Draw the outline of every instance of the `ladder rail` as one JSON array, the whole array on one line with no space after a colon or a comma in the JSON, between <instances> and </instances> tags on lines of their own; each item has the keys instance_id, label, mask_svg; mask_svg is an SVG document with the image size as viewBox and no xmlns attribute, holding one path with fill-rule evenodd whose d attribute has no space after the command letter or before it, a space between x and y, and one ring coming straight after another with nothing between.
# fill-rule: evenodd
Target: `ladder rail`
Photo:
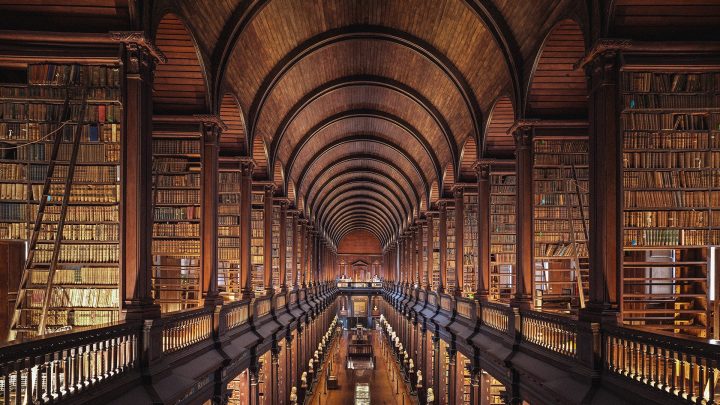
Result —
<instances>
[{"instance_id":1,"label":"ladder rail","mask_svg":"<svg viewBox=\"0 0 720 405\"><path fill-rule=\"evenodd\" d=\"M575 227L572 213L573 207L570 201L569 194L571 186L574 186L575 192L578 199L578 206L582 223L583 231L585 235L585 240L588 241L587 236L581 196L577 184L577 179L574 162L571 165L571 179L566 179L565 201L565 205L568 211L567 216L570 241L573 247L573 256L574 260L573 265L575 272L578 294L580 308L585 309L585 295L583 286L582 275L580 268L580 260L578 250L578 244L575 235ZM565 171L565 165L563 165L561 170Z\"/></svg>"},{"instance_id":2,"label":"ladder rail","mask_svg":"<svg viewBox=\"0 0 720 405\"><path fill-rule=\"evenodd\" d=\"M52 178L55 168L58 154L64 131L58 131L55 135L45 180L40 198L38 209L34 223L30 239L28 243L28 255L26 259L18 290L18 295L15 301L15 307L12 320L10 325L11 339L15 337L17 327L22 309L27 297L27 288L31 277L33 261L38 239L42 229L44 211L47 204L47 200L46 196L50 190ZM63 122L69 122L70 104L70 92L67 88L63 105L62 114Z\"/></svg>"},{"instance_id":3,"label":"ladder rail","mask_svg":"<svg viewBox=\"0 0 720 405\"><path fill-rule=\"evenodd\" d=\"M50 265L45 292L43 299L43 305L38 332L40 334L45 334L46 324L54 278L61 249L67 209L70 199L74 173L76 166L82 132L82 127L81 123L86 111L87 105L87 91L83 90L82 102L78 119L78 124L75 129L73 139L71 155L68 165L66 180L64 187L62 203L53 248L53 253ZM43 198L48 198L44 194Z\"/></svg>"}]
</instances>

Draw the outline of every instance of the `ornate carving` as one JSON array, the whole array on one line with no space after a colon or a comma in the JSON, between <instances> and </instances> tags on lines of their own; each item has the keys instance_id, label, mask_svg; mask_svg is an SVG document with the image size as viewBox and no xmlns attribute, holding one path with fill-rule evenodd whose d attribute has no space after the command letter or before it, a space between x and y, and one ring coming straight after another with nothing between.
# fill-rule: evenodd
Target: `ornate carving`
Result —
<instances>
[{"instance_id":1,"label":"ornate carving","mask_svg":"<svg viewBox=\"0 0 720 405\"><path fill-rule=\"evenodd\" d=\"M510 130L512 135L515 142L516 149L520 149L529 148L532 140L533 127L537 121L518 121Z\"/></svg>"},{"instance_id":2,"label":"ornate carving","mask_svg":"<svg viewBox=\"0 0 720 405\"><path fill-rule=\"evenodd\" d=\"M463 198L464 191L464 187L460 185L456 185L453 189L453 196L455 199L459 198Z\"/></svg>"},{"instance_id":3,"label":"ornate carving","mask_svg":"<svg viewBox=\"0 0 720 405\"><path fill-rule=\"evenodd\" d=\"M147 39L142 31L116 31L109 33L111 40L125 44L138 46L144 48L145 51L154 57L154 59L160 63L166 63L167 59L163 53L148 39Z\"/></svg>"},{"instance_id":4,"label":"ornate carving","mask_svg":"<svg viewBox=\"0 0 720 405\"><path fill-rule=\"evenodd\" d=\"M632 42L627 39L598 39L595 43L592 49L581 59L575 63L574 67L575 69L584 68L588 65L595 62L597 58L601 56L604 58L614 58L618 52L632 48Z\"/></svg>"},{"instance_id":5,"label":"ornate carving","mask_svg":"<svg viewBox=\"0 0 720 405\"><path fill-rule=\"evenodd\" d=\"M252 176L255 167L255 163L254 159L247 157L242 157L239 161L240 165L241 173L244 176Z\"/></svg>"},{"instance_id":6,"label":"ornate carving","mask_svg":"<svg viewBox=\"0 0 720 405\"><path fill-rule=\"evenodd\" d=\"M486 162L478 162L475 166L476 171L478 176L478 179L487 180L489 179L490 173L490 164Z\"/></svg>"}]
</instances>

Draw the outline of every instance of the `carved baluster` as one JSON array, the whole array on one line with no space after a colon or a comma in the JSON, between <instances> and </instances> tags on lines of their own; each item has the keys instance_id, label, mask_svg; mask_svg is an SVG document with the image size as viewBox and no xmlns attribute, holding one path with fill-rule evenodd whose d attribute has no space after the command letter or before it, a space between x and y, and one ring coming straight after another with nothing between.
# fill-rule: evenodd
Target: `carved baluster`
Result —
<instances>
[{"instance_id":1,"label":"carved baluster","mask_svg":"<svg viewBox=\"0 0 720 405\"><path fill-rule=\"evenodd\" d=\"M5 405L10 405L10 374L11 372L6 362L0 368L0 373L2 373L3 383L4 381L3 388L3 399L2 403Z\"/></svg>"},{"instance_id":2,"label":"carved baluster","mask_svg":"<svg viewBox=\"0 0 720 405\"><path fill-rule=\"evenodd\" d=\"M16 382L15 391L15 405L20 405L23 397L22 384L22 380L24 365L23 367L24 362L21 358L14 363L15 369Z\"/></svg>"}]
</instances>

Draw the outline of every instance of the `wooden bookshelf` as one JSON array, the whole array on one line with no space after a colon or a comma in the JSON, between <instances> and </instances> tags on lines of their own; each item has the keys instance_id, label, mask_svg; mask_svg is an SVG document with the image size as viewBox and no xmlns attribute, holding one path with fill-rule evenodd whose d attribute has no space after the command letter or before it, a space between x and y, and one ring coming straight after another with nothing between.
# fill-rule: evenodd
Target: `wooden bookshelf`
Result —
<instances>
[{"instance_id":1,"label":"wooden bookshelf","mask_svg":"<svg viewBox=\"0 0 720 405\"><path fill-rule=\"evenodd\" d=\"M242 287L241 282L240 237L240 226L241 176L239 162L229 162L221 168L218 177L218 286L223 296L230 300L235 299L241 292Z\"/></svg>"},{"instance_id":2,"label":"wooden bookshelf","mask_svg":"<svg viewBox=\"0 0 720 405\"><path fill-rule=\"evenodd\" d=\"M421 251L422 259L420 270L420 274L421 286L426 287L429 285L428 274L427 270L428 262L428 236L427 238L428 227L426 221L420 225L422 228L422 232Z\"/></svg>"},{"instance_id":3,"label":"wooden bookshelf","mask_svg":"<svg viewBox=\"0 0 720 405\"><path fill-rule=\"evenodd\" d=\"M490 180L491 184L490 205L490 238L491 270L489 291L490 299L500 301L509 301L515 292L516 240L516 196L516 177L514 172L491 172Z\"/></svg>"},{"instance_id":4,"label":"wooden bookshelf","mask_svg":"<svg viewBox=\"0 0 720 405\"><path fill-rule=\"evenodd\" d=\"M119 66L35 64L27 66L23 83L0 84L0 212L0 239L27 243L27 258L23 266L18 295L11 322L10 338L30 336L117 321L119 316L119 181L120 147L122 128L121 75Z\"/></svg>"},{"instance_id":5,"label":"wooden bookshelf","mask_svg":"<svg viewBox=\"0 0 720 405\"><path fill-rule=\"evenodd\" d=\"M432 275L432 290L436 292L440 284L440 253L439 222L439 218L437 215L433 215L431 219L428 219L433 221L433 232L432 239L433 247L432 245L433 252Z\"/></svg>"},{"instance_id":6,"label":"wooden bookshelf","mask_svg":"<svg viewBox=\"0 0 720 405\"><path fill-rule=\"evenodd\" d=\"M281 252L280 229L280 222L281 208L279 204L274 204L272 209L271 240L271 258L272 280L274 291L279 291L282 284L280 278L280 256Z\"/></svg>"},{"instance_id":7,"label":"wooden bookshelf","mask_svg":"<svg viewBox=\"0 0 720 405\"><path fill-rule=\"evenodd\" d=\"M703 337L717 337L718 331L712 331L714 313L709 282L713 279L715 251L720 242L720 97L720 72L631 72L622 73L623 193L623 242L625 249L622 274L622 292L621 315L624 323L674 333Z\"/></svg>"},{"instance_id":8,"label":"wooden bookshelf","mask_svg":"<svg viewBox=\"0 0 720 405\"><path fill-rule=\"evenodd\" d=\"M265 295L264 276L264 251L265 247L264 238L265 231L264 226L265 217L264 208L264 191L261 187L253 190L251 204L252 204L251 213L251 245L250 250L252 270L251 277L251 284L256 296L260 296Z\"/></svg>"},{"instance_id":9,"label":"wooden bookshelf","mask_svg":"<svg viewBox=\"0 0 720 405\"><path fill-rule=\"evenodd\" d=\"M246 369L229 382L227 388L230 392L230 396L228 399L228 405L246 405L250 404L250 394L249 371Z\"/></svg>"},{"instance_id":10,"label":"wooden bookshelf","mask_svg":"<svg viewBox=\"0 0 720 405\"><path fill-rule=\"evenodd\" d=\"M556 137L550 138L536 137L533 142L533 185L534 207L533 211L535 306L544 310L574 310L584 307L589 291L589 271L588 248L589 222L589 188L588 143L586 135L576 137Z\"/></svg>"},{"instance_id":11,"label":"wooden bookshelf","mask_svg":"<svg viewBox=\"0 0 720 405\"><path fill-rule=\"evenodd\" d=\"M458 397L459 403L466 405L474 405L472 399L472 382L471 371L472 365L470 360L461 353L457 351L457 372L458 376L457 380L458 392L459 396Z\"/></svg>"},{"instance_id":12,"label":"wooden bookshelf","mask_svg":"<svg viewBox=\"0 0 720 405\"><path fill-rule=\"evenodd\" d=\"M446 267L446 273L447 285L444 286L447 293L452 295L456 288L456 239L455 208L452 204L448 203L446 211L446 253L445 257Z\"/></svg>"},{"instance_id":13,"label":"wooden bookshelf","mask_svg":"<svg viewBox=\"0 0 720 405\"><path fill-rule=\"evenodd\" d=\"M506 391L504 385L492 376L486 372L482 370L481 390L482 392L481 405L502 405L506 404L505 397L506 399Z\"/></svg>"},{"instance_id":14,"label":"wooden bookshelf","mask_svg":"<svg viewBox=\"0 0 720 405\"><path fill-rule=\"evenodd\" d=\"M293 256L294 230L294 220L293 222L294 215L291 213L286 213L286 240L284 241L285 245L286 262L286 275L287 285L288 289L293 289L296 280L293 280L294 267ZM283 243L281 240L281 244Z\"/></svg>"},{"instance_id":15,"label":"wooden bookshelf","mask_svg":"<svg viewBox=\"0 0 720 405\"><path fill-rule=\"evenodd\" d=\"M185 131L174 132L161 130L153 133L153 193L154 215L152 253L152 286L154 299L163 312L173 312L198 306L201 298L200 289L200 184L202 164L201 159L201 136L199 132Z\"/></svg>"},{"instance_id":16,"label":"wooden bookshelf","mask_svg":"<svg viewBox=\"0 0 720 405\"><path fill-rule=\"evenodd\" d=\"M479 246L478 233L478 197L477 193L473 193L466 190L463 197L463 206L464 210L463 223L463 261L462 266L464 286L463 287L463 296L468 296L472 298L477 285L478 253Z\"/></svg>"}]
</instances>

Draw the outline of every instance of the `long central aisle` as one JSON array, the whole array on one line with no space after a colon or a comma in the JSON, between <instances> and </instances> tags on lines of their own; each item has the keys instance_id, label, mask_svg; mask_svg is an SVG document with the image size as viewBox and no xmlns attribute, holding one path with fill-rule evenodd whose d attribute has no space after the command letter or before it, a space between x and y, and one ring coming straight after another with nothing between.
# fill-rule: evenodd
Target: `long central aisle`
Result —
<instances>
[{"instance_id":1,"label":"long central aisle","mask_svg":"<svg viewBox=\"0 0 720 405\"><path fill-rule=\"evenodd\" d=\"M356 383L368 383L370 387L372 405L393 405L418 404L417 396L411 397L402 379L402 375L390 352L383 353L379 331L370 331L375 357L377 362L375 370L349 370L345 368L349 338L349 332L345 331L341 339L334 349L335 351L332 356L333 372L338 377L339 389L333 390L325 389L325 376L328 366L326 365L321 374L310 403L311 405L332 404L352 405L354 401L354 391Z\"/></svg>"}]
</instances>

